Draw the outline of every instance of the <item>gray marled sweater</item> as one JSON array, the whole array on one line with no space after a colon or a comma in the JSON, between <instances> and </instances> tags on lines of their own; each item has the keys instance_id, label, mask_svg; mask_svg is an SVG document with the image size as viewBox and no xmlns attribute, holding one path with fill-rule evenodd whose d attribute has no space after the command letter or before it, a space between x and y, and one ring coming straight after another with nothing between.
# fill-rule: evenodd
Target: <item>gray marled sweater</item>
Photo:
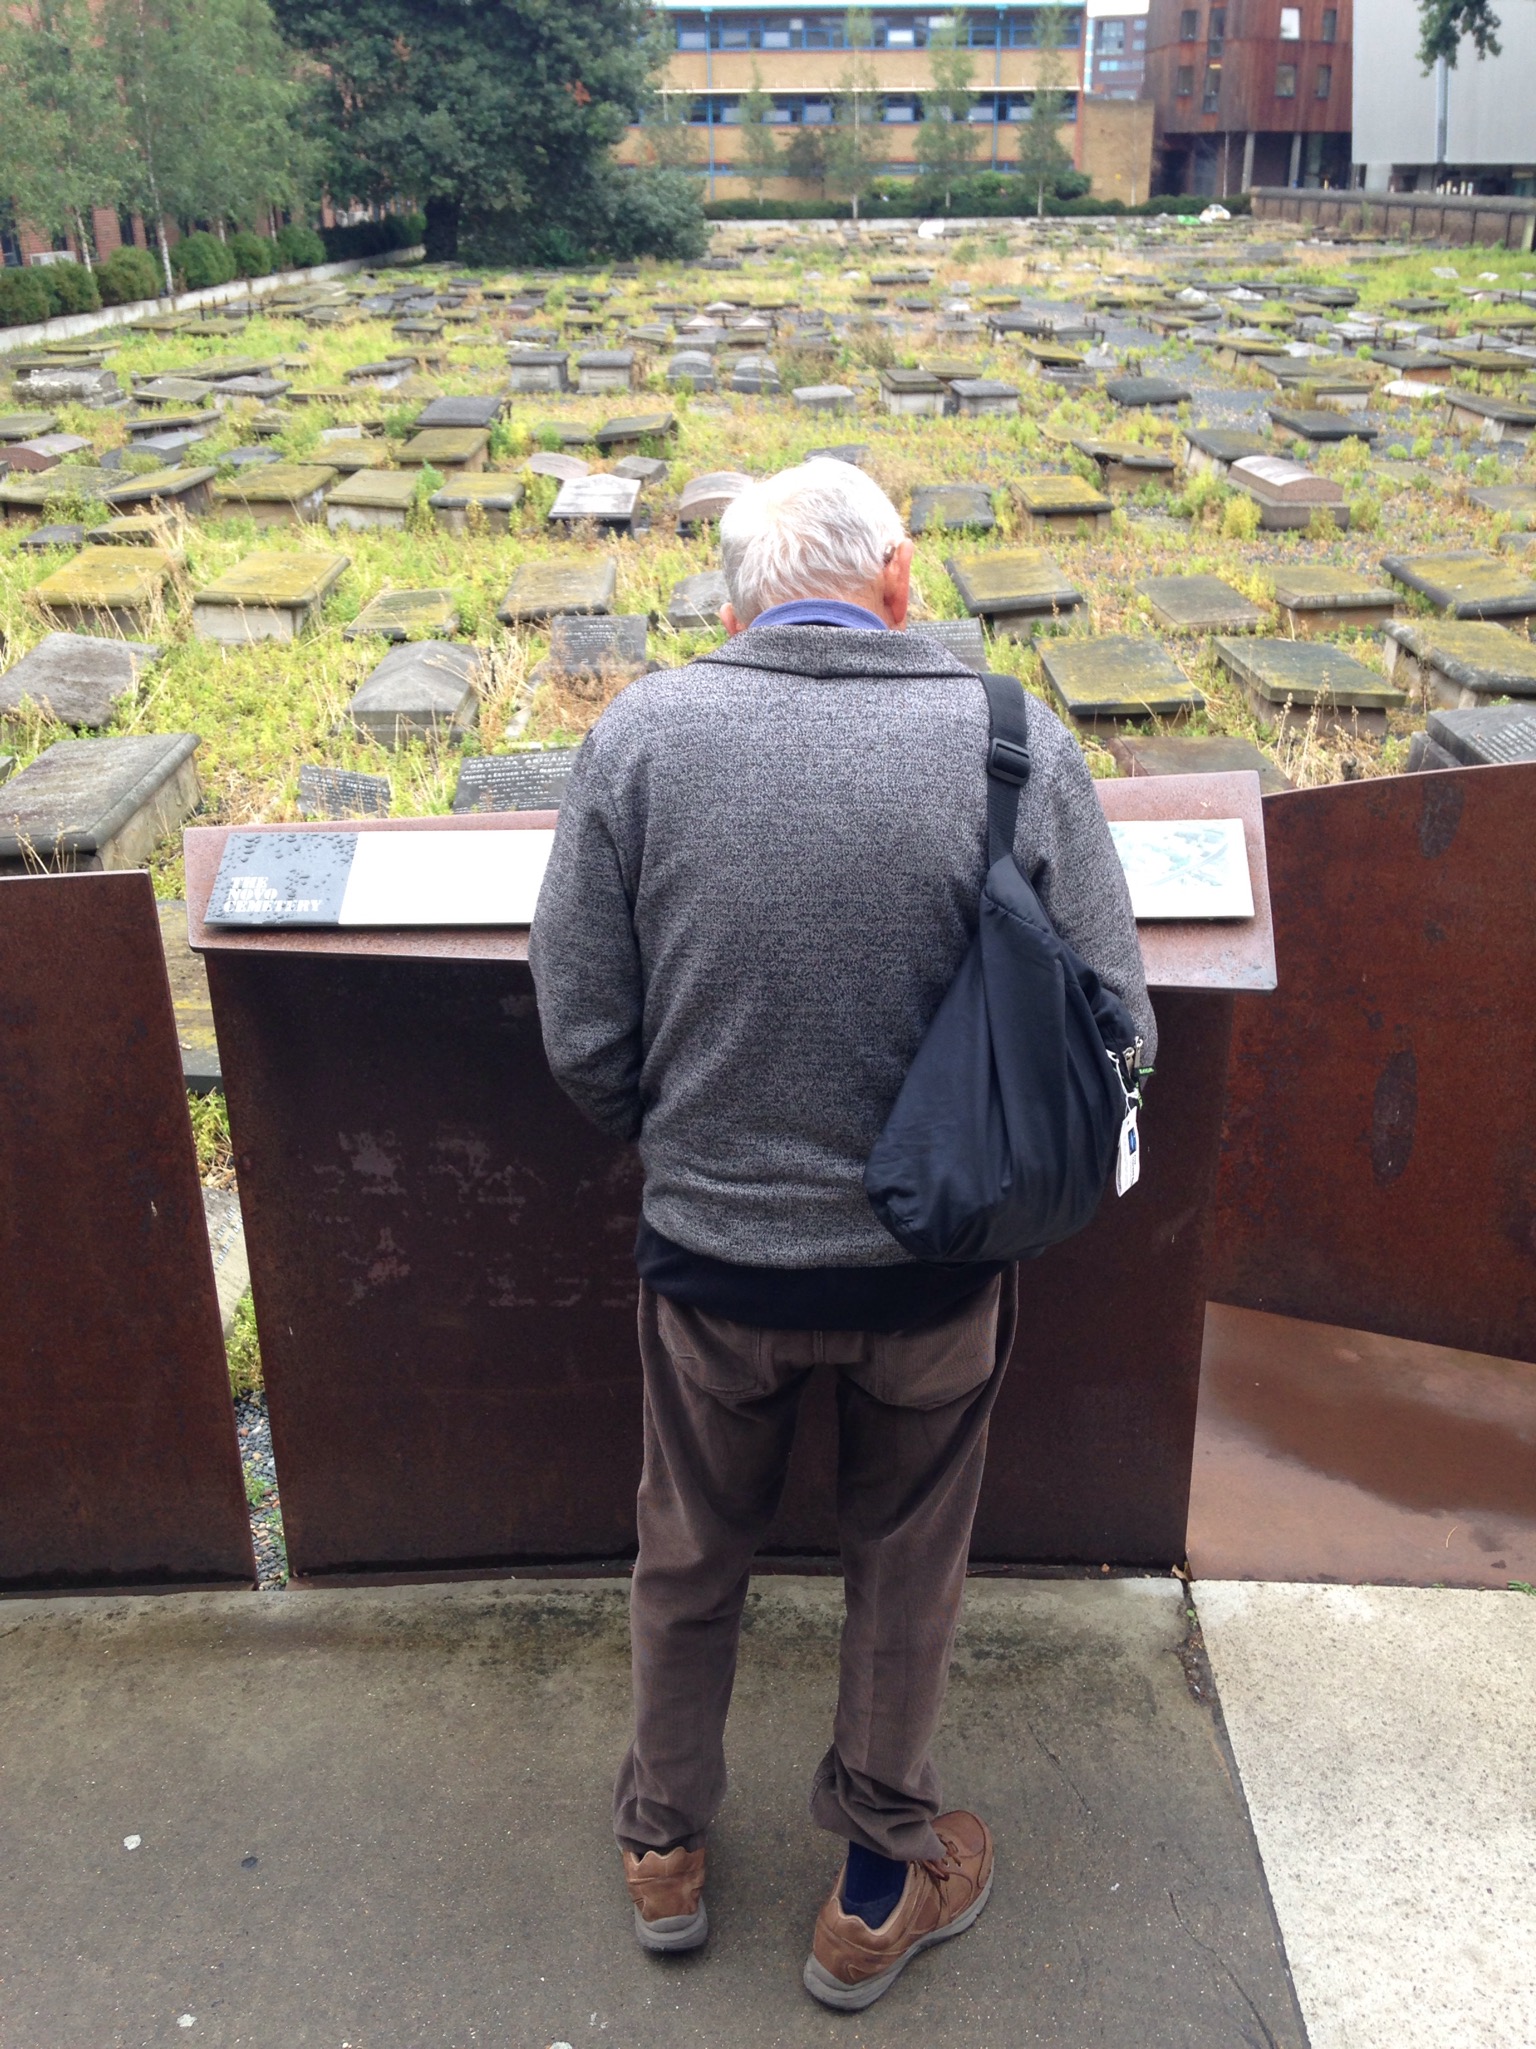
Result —
<instances>
[{"instance_id":1,"label":"gray marled sweater","mask_svg":"<svg viewBox=\"0 0 1536 2049\"><path fill-rule=\"evenodd\" d=\"M545 1045L556 1079L598 1126L641 1147L647 1222L677 1245L743 1266L882 1266L907 1257L876 1219L861 1186L864 1163L926 1029L974 934L985 867L987 703L976 676L935 643L917 635L786 624L753 629L684 668L645 676L622 692L586 737L569 784L530 942ZM1052 713L1033 698L1028 706L1033 768L1019 808L1016 852L1059 931L1131 1009L1152 1060L1156 1035L1124 878L1078 745Z\"/></svg>"}]
</instances>

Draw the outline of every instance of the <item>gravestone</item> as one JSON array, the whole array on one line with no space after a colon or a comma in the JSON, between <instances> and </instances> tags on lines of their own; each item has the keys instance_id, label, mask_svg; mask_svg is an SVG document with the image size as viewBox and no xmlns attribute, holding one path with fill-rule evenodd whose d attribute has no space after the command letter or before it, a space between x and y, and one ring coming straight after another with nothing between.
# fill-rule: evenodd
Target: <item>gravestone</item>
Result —
<instances>
[{"instance_id":1,"label":"gravestone","mask_svg":"<svg viewBox=\"0 0 1536 2049\"><path fill-rule=\"evenodd\" d=\"M267 640L288 641L298 638L318 616L323 600L349 566L350 557L336 553L260 550L246 557L193 596L192 625L195 636L228 645L248 645Z\"/></svg>"},{"instance_id":2,"label":"gravestone","mask_svg":"<svg viewBox=\"0 0 1536 2049\"><path fill-rule=\"evenodd\" d=\"M356 729L390 750L419 738L461 739L475 726L478 716L477 686L483 663L478 649L427 639L391 649L370 673L351 700L347 711Z\"/></svg>"},{"instance_id":3,"label":"gravestone","mask_svg":"<svg viewBox=\"0 0 1536 2049\"><path fill-rule=\"evenodd\" d=\"M1431 711L1428 722L1429 735L1457 766L1492 765L1536 761L1536 711L1525 705Z\"/></svg>"},{"instance_id":4,"label":"gravestone","mask_svg":"<svg viewBox=\"0 0 1536 2049\"><path fill-rule=\"evenodd\" d=\"M28 595L50 618L66 628L111 629L131 639L143 634L156 610L170 575L171 559L163 550L133 545L129 547L90 547L40 581Z\"/></svg>"},{"instance_id":5,"label":"gravestone","mask_svg":"<svg viewBox=\"0 0 1536 2049\"><path fill-rule=\"evenodd\" d=\"M912 494L908 531L915 535L937 531L971 529L989 531L996 527L996 519L990 492L977 485L954 484L917 487Z\"/></svg>"},{"instance_id":6,"label":"gravestone","mask_svg":"<svg viewBox=\"0 0 1536 2049\"><path fill-rule=\"evenodd\" d=\"M298 779L298 809L300 818L337 820L360 817L387 817L391 806L391 786L388 777L306 763L301 766Z\"/></svg>"},{"instance_id":7,"label":"gravestone","mask_svg":"<svg viewBox=\"0 0 1536 2049\"><path fill-rule=\"evenodd\" d=\"M730 391L750 395L776 394L782 389L778 367L771 357L764 355L747 355L739 358L732 367L728 385Z\"/></svg>"},{"instance_id":8,"label":"gravestone","mask_svg":"<svg viewBox=\"0 0 1536 2049\"><path fill-rule=\"evenodd\" d=\"M478 514L489 531L504 533L510 530L514 516L526 494L521 480L502 473L483 472L478 475L459 477L431 496L428 502L438 525L451 533L465 533Z\"/></svg>"},{"instance_id":9,"label":"gravestone","mask_svg":"<svg viewBox=\"0 0 1536 2049\"><path fill-rule=\"evenodd\" d=\"M388 445L380 439L369 439L355 434L349 438L332 439L322 434L322 454L327 464L345 475L351 475L360 471L385 469L390 461Z\"/></svg>"},{"instance_id":10,"label":"gravestone","mask_svg":"<svg viewBox=\"0 0 1536 2049\"><path fill-rule=\"evenodd\" d=\"M1272 447L1265 438L1248 430L1202 425L1184 429L1183 456L1185 469L1195 473L1203 472L1225 478L1233 463L1251 457L1269 457Z\"/></svg>"},{"instance_id":11,"label":"gravestone","mask_svg":"<svg viewBox=\"0 0 1536 2049\"><path fill-rule=\"evenodd\" d=\"M402 465L409 467L432 466L446 479L483 470L487 461L490 437L487 429L467 427L427 428L415 433L400 451L399 459Z\"/></svg>"},{"instance_id":12,"label":"gravestone","mask_svg":"<svg viewBox=\"0 0 1536 2049\"><path fill-rule=\"evenodd\" d=\"M1152 636L1109 635L1080 640L1044 638L1036 644L1044 673L1060 705L1076 724L1089 730L1153 716L1173 718L1204 707L1204 694L1186 678L1163 644Z\"/></svg>"},{"instance_id":13,"label":"gravestone","mask_svg":"<svg viewBox=\"0 0 1536 2049\"><path fill-rule=\"evenodd\" d=\"M265 404L275 403L291 389L291 381L270 376L246 375L222 381L213 388L212 405L222 411L231 401L249 399Z\"/></svg>"},{"instance_id":14,"label":"gravestone","mask_svg":"<svg viewBox=\"0 0 1536 2049\"><path fill-rule=\"evenodd\" d=\"M53 433L58 428L58 415L52 412L33 411L0 415L0 445L26 442Z\"/></svg>"},{"instance_id":15,"label":"gravestone","mask_svg":"<svg viewBox=\"0 0 1536 2049\"><path fill-rule=\"evenodd\" d=\"M1422 594L1455 619L1531 618L1536 615L1536 587L1517 562L1501 561L1498 557L1474 551L1454 551L1411 556L1393 554L1383 558L1381 566L1398 582Z\"/></svg>"},{"instance_id":16,"label":"gravestone","mask_svg":"<svg viewBox=\"0 0 1536 2049\"><path fill-rule=\"evenodd\" d=\"M600 449L608 450L649 440L660 441L673 437L677 430L676 415L670 412L655 412L621 417L603 423L590 438Z\"/></svg>"},{"instance_id":17,"label":"gravestone","mask_svg":"<svg viewBox=\"0 0 1536 2049\"><path fill-rule=\"evenodd\" d=\"M622 672L630 677L646 668L649 616L642 614L592 616L557 615L549 621L549 655L542 668L562 677L587 677Z\"/></svg>"},{"instance_id":18,"label":"gravestone","mask_svg":"<svg viewBox=\"0 0 1536 2049\"><path fill-rule=\"evenodd\" d=\"M1536 485L1526 484L1468 488L1464 494L1467 501L1499 517L1506 517L1519 521L1522 527L1536 526Z\"/></svg>"},{"instance_id":19,"label":"gravestone","mask_svg":"<svg viewBox=\"0 0 1536 2049\"><path fill-rule=\"evenodd\" d=\"M682 578L674 585L666 614L668 624L676 631L718 628L720 608L729 601L729 592L723 572L716 568Z\"/></svg>"},{"instance_id":20,"label":"gravestone","mask_svg":"<svg viewBox=\"0 0 1536 2049\"><path fill-rule=\"evenodd\" d=\"M242 471L233 478L217 481L211 486L216 511L244 513L259 525L304 524L319 520L329 488L337 482L337 471L326 465L281 462Z\"/></svg>"},{"instance_id":21,"label":"gravestone","mask_svg":"<svg viewBox=\"0 0 1536 2049\"><path fill-rule=\"evenodd\" d=\"M701 392L714 392L717 387L715 367L709 355L698 349L680 350L670 358L666 367L667 383L673 388L686 384Z\"/></svg>"},{"instance_id":22,"label":"gravestone","mask_svg":"<svg viewBox=\"0 0 1536 2049\"><path fill-rule=\"evenodd\" d=\"M331 491L325 506L326 525L332 531L376 529L404 530L421 481L414 472L399 470L370 470L351 473Z\"/></svg>"},{"instance_id":23,"label":"gravestone","mask_svg":"<svg viewBox=\"0 0 1536 2049\"><path fill-rule=\"evenodd\" d=\"M615 530L627 531L633 522L641 488L636 480L607 474L592 474L562 483L548 517L550 524L566 525L588 522Z\"/></svg>"},{"instance_id":24,"label":"gravestone","mask_svg":"<svg viewBox=\"0 0 1536 2049\"><path fill-rule=\"evenodd\" d=\"M174 512L184 518L198 517L212 509L211 488L218 474L213 467L195 468L163 468L127 476L104 492L105 501L116 509L141 508Z\"/></svg>"},{"instance_id":25,"label":"gravestone","mask_svg":"<svg viewBox=\"0 0 1536 2049\"><path fill-rule=\"evenodd\" d=\"M845 385L829 383L795 388L792 395L795 402L801 409L815 413L833 414L847 411L856 397L852 388Z\"/></svg>"},{"instance_id":26,"label":"gravestone","mask_svg":"<svg viewBox=\"0 0 1536 2049\"><path fill-rule=\"evenodd\" d=\"M1017 386L1003 381L976 376L966 376L947 380L956 411L961 417L1017 416L1020 409L1020 392Z\"/></svg>"},{"instance_id":27,"label":"gravestone","mask_svg":"<svg viewBox=\"0 0 1536 2049\"><path fill-rule=\"evenodd\" d=\"M462 762L452 805L453 813L492 812L505 813L529 811L558 810L575 763L577 748L563 747L522 751L512 754L470 757Z\"/></svg>"},{"instance_id":28,"label":"gravestone","mask_svg":"<svg viewBox=\"0 0 1536 2049\"><path fill-rule=\"evenodd\" d=\"M969 614L990 620L995 631L1009 631L1011 621L1032 622L1041 617L1073 609L1082 602L1081 594L1067 581L1054 559L1044 550L1023 549L996 551L948 558L945 565Z\"/></svg>"},{"instance_id":29,"label":"gravestone","mask_svg":"<svg viewBox=\"0 0 1536 2049\"><path fill-rule=\"evenodd\" d=\"M941 416L948 410L950 389L941 379L919 370L886 367L879 375L884 411L900 416Z\"/></svg>"},{"instance_id":30,"label":"gravestone","mask_svg":"<svg viewBox=\"0 0 1536 2049\"><path fill-rule=\"evenodd\" d=\"M1174 458L1164 450L1133 442L1107 439L1091 435L1074 434L1066 437L1069 444L1093 460L1099 468L1102 484L1107 488L1138 489L1148 483L1172 476L1176 468Z\"/></svg>"},{"instance_id":31,"label":"gravestone","mask_svg":"<svg viewBox=\"0 0 1536 2049\"><path fill-rule=\"evenodd\" d=\"M863 467L869 452L869 444L840 444L812 449L805 456L805 461L824 460L840 461L855 467Z\"/></svg>"},{"instance_id":32,"label":"gravestone","mask_svg":"<svg viewBox=\"0 0 1536 2049\"><path fill-rule=\"evenodd\" d=\"M204 1094L223 1089L222 1073L203 956L193 952L188 942L186 902L159 900L156 907L182 1062L184 1083L189 1093ZM230 1191L237 1219L239 1199ZM205 1202L212 1192L205 1190Z\"/></svg>"},{"instance_id":33,"label":"gravestone","mask_svg":"<svg viewBox=\"0 0 1536 2049\"><path fill-rule=\"evenodd\" d=\"M578 393L595 394L630 390L635 378L636 352L632 349L586 351L576 358Z\"/></svg>"},{"instance_id":34,"label":"gravestone","mask_svg":"<svg viewBox=\"0 0 1536 2049\"><path fill-rule=\"evenodd\" d=\"M1457 390L1448 390L1446 394L1447 424L1453 431L1473 434L1486 443L1508 442L1520 446L1527 445L1536 426L1536 406ZM1528 363L1521 366L1528 370Z\"/></svg>"},{"instance_id":35,"label":"gravestone","mask_svg":"<svg viewBox=\"0 0 1536 2049\"><path fill-rule=\"evenodd\" d=\"M702 525L717 522L733 501L752 484L753 479L744 473L732 471L706 472L688 480L680 494L677 517L679 532L692 532Z\"/></svg>"},{"instance_id":36,"label":"gravestone","mask_svg":"<svg viewBox=\"0 0 1536 2049\"><path fill-rule=\"evenodd\" d=\"M612 473L617 476L633 479L641 485L643 491L666 480L669 466L666 461L658 457L632 454L621 458L612 465Z\"/></svg>"},{"instance_id":37,"label":"gravestone","mask_svg":"<svg viewBox=\"0 0 1536 2049\"><path fill-rule=\"evenodd\" d=\"M500 417L505 401L501 393L441 397L428 403L418 416L415 424L417 431L437 429L490 429Z\"/></svg>"},{"instance_id":38,"label":"gravestone","mask_svg":"<svg viewBox=\"0 0 1536 2049\"><path fill-rule=\"evenodd\" d=\"M1093 531L1108 530L1113 512L1112 502L1097 489L1077 476L1040 475L1018 478L1012 486L1015 497L1031 525L1076 531L1081 523Z\"/></svg>"},{"instance_id":39,"label":"gravestone","mask_svg":"<svg viewBox=\"0 0 1536 2049\"><path fill-rule=\"evenodd\" d=\"M1389 624L1384 640L1389 679L1430 706L1451 709L1479 707L1496 697L1536 697L1536 644L1492 622L1452 619L1432 620L1412 619Z\"/></svg>"},{"instance_id":40,"label":"gravestone","mask_svg":"<svg viewBox=\"0 0 1536 2049\"><path fill-rule=\"evenodd\" d=\"M156 376L136 384L133 393L134 404L158 408L164 406L204 406L212 394L212 382L171 376Z\"/></svg>"},{"instance_id":41,"label":"gravestone","mask_svg":"<svg viewBox=\"0 0 1536 2049\"><path fill-rule=\"evenodd\" d=\"M1332 443L1354 438L1369 444L1379 438L1379 430L1362 422L1357 422L1330 410L1313 410L1271 406L1268 410L1271 423L1277 432L1290 434L1315 443Z\"/></svg>"},{"instance_id":42,"label":"gravestone","mask_svg":"<svg viewBox=\"0 0 1536 2049\"><path fill-rule=\"evenodd\" d=\"M504 624L515 625L546 620L560 614L605 614L611 611L617 580L616 564L610 555L525 562L515 572L497 616Z\"/></svg>"},{"instance_id":43,"label":"gravestone","mask_svg":"<svg viewBox=\"0 0 1536 2049\"><path fill-rule=\"evenodd\" d=\"M1287 630L1295 637L1346 629L1375 630L1390 621L1397 603L1396 594L1366 574L1329 565L1297 563L1277 567L1274 576L1275 602L1281 606Z\"/></svg>"},{"instance_id":44,"label":"gravestone","mask_svg":"<svg viewBox=\"0 0 1536 2049\"><path fill-rule=\"evenodd\" d=\"M1267 530L1299 530L1308 527L1317 513L1325 510L1339 528L1348 528L1350 515L1342 485L1287 459L1271 456L1246 457L1229 465L1227 483L1253 499L1259 505L1261 526Z\"/></svg>"},{"instance_id":45,"label":"gravestone","mask_svg":"<svg viewBox=\"0 0 1536 2049\"><path fill-rule=\"evenodd\" d=\"M511 392L520 394L555 391L562 392L570 388L569 357L566 351L550 349L516 348L509 352L509 384Z\"/></svg>"},{"instance_id":46,"label":"gravestone","mask_svg":"<svg viewBox=\"0 0 1536 2049\"><path fill-rule=\"evenodd\" d=\"M1224 736L1146 735L1118 732L1107 738L1107 750L1128 777L1243 772L1256 772L1263 794L1280 794L1295 787L1268 756L1246 739Z\"/></svg>"},{"instance_id":47,"label":"gravestone","mask_svg":"<svg viewBox=\"0 0 1536 2049\"><path fill-rule=\"evenodd\" d=\"M344 373L347 383L386 391L396 389L414 368L413 358L402 355L353 367Z\"/></svg>"},{"instance_id":48,"label":"gravestone","mask_svg":"<svg viewBox=\"0 0 1536 2049\"><path fill-rule=\"evenodd\" d=\"M0 876L34 872L39 863L50 871L119 869L143 866L159 840L192 813L200 797L194 758L200 740L193 734L153 734L59 741L0 789Z\"/></svg>"},{"instance_id":49,"label":"gravestone","mask_svg":"<svg viewBox=\"0 0 1536 2049\"><path fill-rule=\"evenodd\" d=\"M31 472L48 470L90 448L90 442L77 434L53 433L8 445L2 459L9 468L16 471Z\"/></svg>"},{"instance_id":50,"label":"gravestone","mask_svg":"<svg viewBox=\"0 0 1536 2049\"><path fill-rule=\"evenodd\" d=\"M532 474L550 477L562 482L589 475L590 466L584 459L556 451L538 451L528 457L523 467Z\"/></svg>"},{"instance_id":51,"label":"gravestone","mask_svg":"<svg viewBox=\"0 0 1536 2049\"><path fill-rule=\"evenodd\" d=\"M1280 730L1305 728L1315 721L1320 732L1385 736L1387 713L1406 702L1405 693L1343 650L1320 641L1261 638L1246 640L1219 638L1212 643L1219 660L1237 682L1259 721Z\"/></svg>"},{"instance_id":52,"label":"gravestone","mask_svg":"<svg viewBox=\"0 0 1536 2049\"><path fill-rule=\"evenodd\" d=\"M104 502L106 493L124 480L119 472L71 464L32 474L7 473L0 476L0 506L8 523L32 520L40 516L46 507L63 503L94 500Z\"/></svg>"},{"instance_id":53,"label":"gravestone","mask_svg":"<svg viewBox=\"0 0 1536 2049\"><path fill-rule=\"evenodd\" d=\"M1141 578L1136 589L1147 599L1156 622L1178 633L1238 633L1259 631L1268 623L1265 612L1218 576L1203 574Z\"/></svg>"},{"instance_id":54,"label":"gravestone","mask_svg":"<svg viewBox=\"0 0 1536 2049\"><path fill-rule=\"evenodd\" d=\"M1168 380L1151 377L1123 376L1106 380L1104 390L1115 404L1127 409L1168 408L1190 401L1191 393L1188 387Z\"/></svg>"},{"instance_id":55,"label":"gravestone","mask_svg":"<svg viewBox=\"0 0 1536 2049\"><path fill-rule=\"evenodd\" d=\"M153 644L57 632L47 636L0 676L0 714L16 712L27 698L62 724L93 731L109 723L121 702L134 692L139 674L159 659L163 649Z\"/></svg>"},{"instance_id":56,"label":"gravestone","mask_svg":"<svg viewBox=\"0 0 1536 2049\"><path fill-rule=\"evenodd\" d=\"M70 523L54 523L41 526L22 538L18 545L18 552L40 554L63 548L77 548L84 543L85 529L83 525Z\"/></svg>"},{"instance_id":57,"label":"gravestone","mask_svg":"<svg viewBox=\"0 0 1536 2049\"><path fill-rule=\"evenodd\" d=\"M968 617L963 619L927 620L909 623L906 630L917 637L936 642L968 667L979 673L985 673L989 667L984 633L979 619Z\"/></svg>"},{"instance_id":58,"label":"gravestone","mask_svg":"<svg viewBox=\"0 0 1536 2049\"><path fill-rule=\"evenodd\" d=\"M397 642L450 636L458 630L459 617L452 591L433 587L429 589L384 592L375 596L344 629L343 638L350 640L376 635Z\"/></svg>"}]
</instances>

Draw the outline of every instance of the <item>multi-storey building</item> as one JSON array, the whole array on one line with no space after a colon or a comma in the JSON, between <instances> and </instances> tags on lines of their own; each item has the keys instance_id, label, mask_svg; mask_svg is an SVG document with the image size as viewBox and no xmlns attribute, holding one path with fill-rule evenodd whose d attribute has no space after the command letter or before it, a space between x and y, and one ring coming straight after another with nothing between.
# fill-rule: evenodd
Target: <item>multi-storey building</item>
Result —
<instances>
[{"instance_id":1,"label":"multi-storey building","mask_svg":"<svg viewBox=\"0 0 1536 2049\"><path fill-rule=\"evenodd\" d=\"M1011 170L1017 163L1020 126L1027 121L1041 72L1040 28L1043 8L1006 4L940 9L930 0L892 0L873 11L870 45L855 52L845 47L846 12L764 7L759 0L716 0L709 6L661 0L660 10L676 42L662 86L692 132L691 160L704 175L710 197L745 196L738 158L741 101L756 85L773 97L772 119L787 146L798 130L832 124L839 95L855 67L871 81L857 87L886 175L915 175L923 92L934 85L927 52L932 26L956 17L974 66L969 116L975 169ZM1083 93L1084 7L1073 3L1058 10L1062 33L1056 66L1064 96L1063 142L1084 170L1079 121ZM766 197L803 196L809 188L786 177L768 182ZM629 160L643 160L648 142L642 130L633 130L619 153Z\"/></svg>"},{"instance_id":2,"label":"multi-storey building","mask_svg":"<svg viewBox=\"0 0 1536 2049\"><path fill-rule=\"evenodd\" d=\"M1356 0L1357 70L1354 87L1354 150L1357 183L1376 191L1428 190L1468 195L1536 196L1536 7L1500 7L1500 57L1479 60L1470 41L1462 41L1455 67L1442 61L1426 74L1419 55L1420 25L1417 11L1401 7L1400 0Z\"/></svg>"},{"instance_id":3,"label":"multi-storey building","mask_svg":"<svg viewBox=\"0 0 1536 2049\"><path fill-rule=\"evenodd\" d=\"M1089 94L1117 100L1139 100L1145 77L1149 0L1088 0L1084 60L1085 89Z\"/></svg>"},{"instance_id":4,"label":"multi-storey building","mask_svg":"<svg viewBox=\"0 0 1536 2049\"><path fill-rule=\"evenodd\" d=\"M1351 178L1352 0L1194 0L1150 0L1146 62L1147 92L1155 103L1161 166L1159 191L1224 196L1258 185L1348 186ZM1414 12L1408 0L1392 0L1405 17Z\"/></svg>"}]
</instances>

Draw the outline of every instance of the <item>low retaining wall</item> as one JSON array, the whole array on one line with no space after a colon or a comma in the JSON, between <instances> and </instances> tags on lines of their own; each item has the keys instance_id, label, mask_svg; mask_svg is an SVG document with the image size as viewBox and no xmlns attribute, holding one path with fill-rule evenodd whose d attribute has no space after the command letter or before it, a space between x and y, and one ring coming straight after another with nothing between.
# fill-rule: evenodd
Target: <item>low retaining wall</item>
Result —
<instances>
[{"instance_id":1,"label":"low retaining wall","mask_svg":"<svg viewBox=\"0 0 1536 2049\"><path fill-rule=\"evenodd\" d=\"M375 268L422 260L424 249L420 244L375 255L280 272L170 296L100 308L96 312L58 316L43 322L0 329L0 355L131 323L150 314L193 310L248 299L254 300L285 287L325 281Z\"/></svg>"},{"instance_id":2,"label":"low retaining wall","mask_svg":"<svg viewBox=\"0 0 1536 2049\"><path fill-rule=\"evenodd\" d=\"M1536 230L1536 199L1452 196L1426 192L1393 193L1256 187L1251 194L1254 218L1284 219L1322 227L1423 239L1439 239L1453 244L1502 246L1516 251L1531 251Z\"/></svg>"}]
</instances>

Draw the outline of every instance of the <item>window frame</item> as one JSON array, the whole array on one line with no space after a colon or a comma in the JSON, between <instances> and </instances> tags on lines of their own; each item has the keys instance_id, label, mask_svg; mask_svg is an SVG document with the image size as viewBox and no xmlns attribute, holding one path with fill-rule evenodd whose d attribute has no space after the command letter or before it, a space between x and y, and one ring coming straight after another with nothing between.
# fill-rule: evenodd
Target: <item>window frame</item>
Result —
<instances>
[{"instance_id":1,"label":"window frame","mask_svg":"<svg viewBox=\"0 0 1536 2049\"><path fill-rule=\"evenodd\" d=\"M1331 89L1333 66L1331 62L1319 63L1317 68L1313 98L1319 101L1327 101L1331 96Z\"/></svg>"},{"instance_id":2,"label":"window frame","mask_svg":"<svg viewBox=\"0 0 1536 2049\"><path fill-rule=\"evenodd\" d=\"M1199 7L1182 8L1180 16L1178 41L1183 42L1199 41Z\"/></svg>"},{"instance_id":3,"label":"window frame","mask_svg":"<svg viewBox=\"0 0 1536 2049\"><path fill-rule=\"evenodd\" d=\"M1338 7L1323 8L1321 15L1319 41L1333 45L1338 41Z\"/></svg>"},{"instance_id":4,"label":"window frame","mask_svg":"<svg viewBox=\"0 0 1536 2049\"><path fill-rule=\"evenodd\" d=\"M1175 77L1175 98L1192 98L1194 94L1194 64L1177 65Z\"/></svg>"},{"instance_id":5,"label":"window frame","mask_svg":"<svg viewBox=\"0 0 1536 2049\"><path fill-rule=\"evenodd\" d=\"M1281 6L1280 12L1279 41L1302 41L1302 7L1298 6Z\"/></svg>"},{"instance_id":6,"label":"window frame","mask_svg":"<svg viewBox=\"0 0 1536 2049\"><path fill-rule=\"evenodd\" d=\"M1278 100L1295 100L1298 96L1298 67L1295 62L1277 62L1275 80L1274 97Z\"/></svg>"}]
</instances>

